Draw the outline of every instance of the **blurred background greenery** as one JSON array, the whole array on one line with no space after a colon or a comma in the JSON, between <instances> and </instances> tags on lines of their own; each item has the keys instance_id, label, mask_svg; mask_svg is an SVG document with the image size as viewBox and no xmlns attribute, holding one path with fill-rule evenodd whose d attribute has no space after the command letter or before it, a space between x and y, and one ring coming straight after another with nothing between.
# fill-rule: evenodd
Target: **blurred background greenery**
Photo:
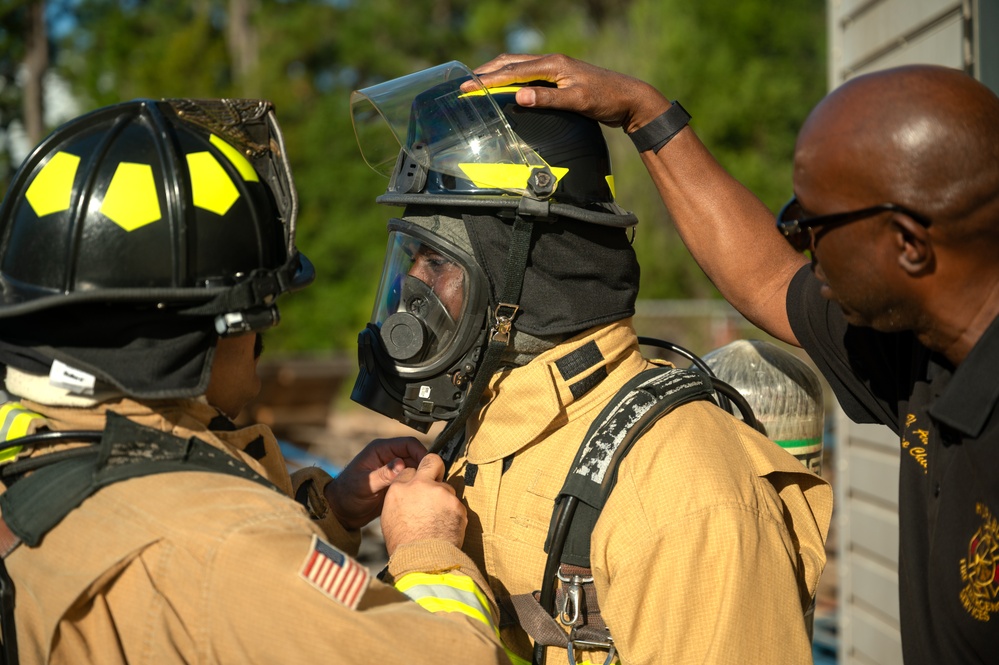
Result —
<instances>
[{"instance_id":1,"label":"blurred background greenery","mask_svg":"<svg viewBox=\"0 0 999 665\"><path fill-rule=\"evenodd\" d=\"M454 59L475 67L502 52L561 52L647 80L683 104L693 115L692 127L723 164L774 210L790 195L791 158L796 128L826 89L825 0L433 0L0 0L0 189L4 190L26 149L71 114L136 97L264 97L276 102L301 198L298 245L320 271L315 286L282 302L284 324L268 335L268 348L288 352L330 350L351 352L370 312L386 241L385 222L395 211L373 203L388 183L364 164L354 140L348 105L350 91ZM718 298L717 293L683 248L634 148L620 130L606 130L614 162L619 204L638 213L640 221L635 242L642 265L641 299Z\"/></svg>"}]
</instances>

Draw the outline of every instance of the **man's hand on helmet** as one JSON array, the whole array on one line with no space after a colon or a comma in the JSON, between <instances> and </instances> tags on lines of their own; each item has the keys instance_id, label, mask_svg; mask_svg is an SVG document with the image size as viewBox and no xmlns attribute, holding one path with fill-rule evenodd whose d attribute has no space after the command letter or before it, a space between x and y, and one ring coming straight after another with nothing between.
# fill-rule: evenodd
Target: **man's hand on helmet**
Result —
<instances>
[{"instance_id":1,"label":"man's hand on helmet","mask_svg":"<svg viewBox=\"0 0 999 665\"><path fill-rule=\"evenodd\" d=\"M652 86L637 79L558 54L540 56L520 54L503 54L484 64L474 70L483 85L489 88L498 86L535 81L547 81L557 84L554 88L548 87L526 86L515 94L518 105L531 108L548 108L576 112L612 127L621 127L629 134L659 116L670 106L670 102ZM474 87L474 83L468 82L462 87Z\"/></svg>"}]
</instances>

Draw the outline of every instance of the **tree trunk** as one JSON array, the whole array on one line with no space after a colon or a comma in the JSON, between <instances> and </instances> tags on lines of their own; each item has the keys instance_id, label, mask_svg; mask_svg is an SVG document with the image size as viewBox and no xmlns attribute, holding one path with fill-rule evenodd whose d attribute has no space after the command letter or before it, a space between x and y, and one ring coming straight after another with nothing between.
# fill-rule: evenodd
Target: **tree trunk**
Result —
<instances>
[{"instance_id":1,"label":"tree trunk","mask_svg":"<svg viewBox=\"0 0 999 665\"><path fill-rule=\"evenodd\" d=\"M26 48L24 64L25 78L23 89L23 114L26 133L31 144L35 145L42 140L45 131L44 120L44 92L43 79L48 66L48 47L43 0L34 0L28 4L25 40Z\"/></svg>"},{"instance_id":2,"label":"tree trunk","mask_svg":"<svg viewBox=\"0 0 999 665\"><path fill-rule=\"evenodd\" d=\"M227 29L227 43L235 82L240 93L245 96L252 96L259 93L255 78L258 61L259 40L257 31L253 23L253 14L257 4L257 0L229 0L229 7Z\"/></svg>"}]
</instances>

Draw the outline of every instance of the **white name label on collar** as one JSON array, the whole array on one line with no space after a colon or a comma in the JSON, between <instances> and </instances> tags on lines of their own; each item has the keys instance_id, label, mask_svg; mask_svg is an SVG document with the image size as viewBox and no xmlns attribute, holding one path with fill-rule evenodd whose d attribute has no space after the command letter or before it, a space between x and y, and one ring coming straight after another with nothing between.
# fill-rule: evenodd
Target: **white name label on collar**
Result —
<instances>
[{"instance_id":1,"label":"white name label on collar","mask_svg":"<svg viewBox=\"0 0 999 665\"><path fill-rule=\"evenodd\" d=\"M49 383L53 386L62 388L76 394L85 395L93 395L96 380L94 376L69 366L59 360L54 360L51 367L49 378Z\"/></svg>"}]
</instances>

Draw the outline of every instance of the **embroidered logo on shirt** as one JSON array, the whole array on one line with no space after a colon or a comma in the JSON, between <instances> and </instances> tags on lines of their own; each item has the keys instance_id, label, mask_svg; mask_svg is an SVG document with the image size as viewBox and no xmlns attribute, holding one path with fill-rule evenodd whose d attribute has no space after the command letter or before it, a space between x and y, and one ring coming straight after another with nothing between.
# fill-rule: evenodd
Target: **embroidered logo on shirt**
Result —
<instances>
[{"instance_id":1,"label":"embroidered logo on shirt","mask_svg":"<svg viewBox=\"0 0 999 665\"><path fill-rule=\"evenodd\" d=\"M927 452L929 437L929 431L918 426L917 417L913 414L908 414L906 418L904 431L901 440L901 446L904 452L907 452L923 469L923 473L926 474L928 466L927 461Z\"/></svg>"},{"instance_id":2,"label":"embroidered logo on shirt","mask_svg":"<svg viewBox=\"0 0 999 665\"><path fill-rule=\"evenodd\" d=\"M324 594L352 610L356 608L366 589L371 574L366 568L331 545L314 535L309 552L300 571L300 576Z\"/></svg>"},{"instance_id":3,"label":"embroidered logo on shirt","mask_svg":"<svg viewBox=\"0 0 999 665\"><path fill-rule=\"evenodd\" d=\"M962 559L960 565L961 579L967 584L960 593L960 598L966 610L975 619L985 622L989 622L991 614L999 611L999 538L999 524L987 506L978 502L975 512L984 519L982 525L970 540L967 559Z\"/></svg>"}]
</instances>

